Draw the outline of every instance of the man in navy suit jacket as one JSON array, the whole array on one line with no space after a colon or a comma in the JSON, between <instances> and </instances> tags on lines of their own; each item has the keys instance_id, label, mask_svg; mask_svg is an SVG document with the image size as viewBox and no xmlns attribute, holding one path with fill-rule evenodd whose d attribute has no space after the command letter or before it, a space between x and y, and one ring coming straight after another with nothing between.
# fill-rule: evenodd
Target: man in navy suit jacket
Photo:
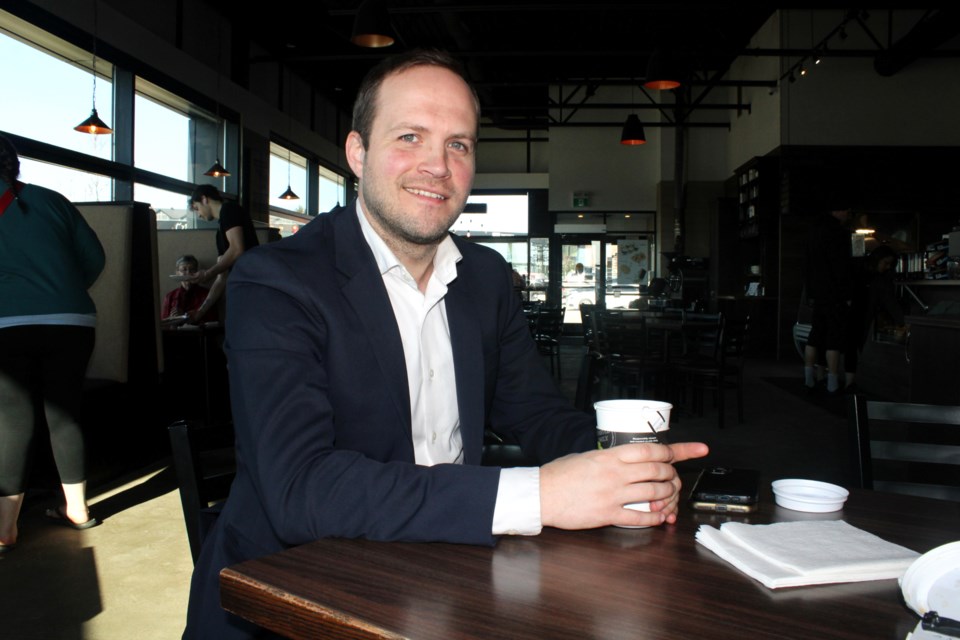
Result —
<instances>
[{"instance_id":1,"label":"man in navy suit jacket","mask_svg":"<svg viewBox=\"0 0 960 640\"><path fill-rule=\"evenodd\" d=\"M479 108L476 96L446 56L422 52L387 60L371 72L361 87L346 148L350 165L361 181L358 202L317 218L291 238L246 253L229 278L227 342L233 412L237 438L238 473L226 505L203 548L194 575L185 637L225 639L257 636L259 630L219 608L218 573L225 566L324 537L493 544L498 533L536 534L543 525L574 529L616 524L649 525L675 520L680 485L671 462L706 454L704 444L632 445L597 451L593 420L569 406L542 365L513 291L510 268L497 253L447 233L461 211L472 186ZM507 470L480 465L484 427L507 435L544 467ZM430 298L437 300L419 332L410 312ZM451 448L447 457L429 458L438 437ZM621 505L650 500L652 512L631 511Z\"/></svg>"}]
</instances>

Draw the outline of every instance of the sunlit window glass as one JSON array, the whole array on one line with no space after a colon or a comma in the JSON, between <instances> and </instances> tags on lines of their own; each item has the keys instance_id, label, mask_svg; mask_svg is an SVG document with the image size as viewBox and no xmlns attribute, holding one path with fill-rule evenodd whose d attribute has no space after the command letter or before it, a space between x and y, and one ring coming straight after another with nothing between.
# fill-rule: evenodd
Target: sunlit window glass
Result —
<instances>
[{"instance_id":1,"label":"sunlit window glass","mask_svg":"<svg viewBox=\"0 0 960 640\"><path fill-rule=\"evenodd\" d=\"M305 201L307 180L306 165L306 158L274 143L271 143L270 166L270 206L295 212L304 213L306 205ZM279 197L286 192L288 187L297 195L298 199L287 200Z\"/></svg>"},{"instance_id":2,"label":"sunlit window glass","mask_svg":"<svg viewBox=\"0 0 960 640\"><path fill-rule=\"evenodd\" d=\"M183 229L196 228L196 215L188 209L188 196L183 194L152 187L135 182L134 187L134 200L148 204L156 211L157 221L157 228L162 229Z\"/></svg>"},{"instance_id":3,"label":"sunlit window glass","mask_svg":"<svg viewBox=\"0 0 960 640\"><path fill-rule=\"evenodd\" d=\"M331 210L338 205L345 205L345 179L341 176L330 170L320 166L319 171L319 212L325 212Z\"/></svg>"},{"instance_id":4,"label":"sunlit window glass","mask_svg":"<svg viewBox=\"0 0 960 640\"><path fill-rule=\"evenodd\" d=\"M451 230L456 234L469 237L505 237L526 235L528 230L528 197L525 193L518 195L471 195L467 202L467 210L455 222ZM477 212L471 212L472 208Z\"/></svg>"},{"instance_id":5,"label":"sunlit window glass","mask_svg":"<svg viewBox=\"0 0 960 640\"><path fill-rule=\"evenodd\" d=\"M189 118L181 113L146 97L138 93L135 98L135 133L134 162L137 167L182 180L189 180L188 166L190 149L189 138Z\"/></svg>"},{"instance_id":6,"label":"sunlit window glass","mask_svg":"<svg viewBox=\"0 0 960 640\"><path fill-rule=\"evenodd\" d=\"M269 217L269 226L278 230L281 237L287 237L296 233L312 219L305 216L298 216L294 214L275 214L271 213Z\"/></svg>"},{"instance_id":7,"label":"sunlit window glass","mask_svg":"<svg viewBox=\"0 0 960 640\"><path fill-rule=\"evenodd\" d=\"M3 128L9 132L101 158L112 159L112 135L91 135L75 131L74 127L91 115L93 84L91 70L92 54L64 45L59 48L70 50L68 58L20 41L0 29L0 58L3 62L4 106ZM113 126L112 99L112 64L97 58L96 105L100 119Z\"/></svg>"},{"instance_id":8,"label":"sunlit window glass","mask_svg":"<svg viewBox=\"0 0 960 640\"><path fill-rule=\"evenodd\" d=\"M26 183L39 185L55 190L72 202L112 201L111 181L108 177L20 157L20 180Z\"/></svg>"}]
</instances>

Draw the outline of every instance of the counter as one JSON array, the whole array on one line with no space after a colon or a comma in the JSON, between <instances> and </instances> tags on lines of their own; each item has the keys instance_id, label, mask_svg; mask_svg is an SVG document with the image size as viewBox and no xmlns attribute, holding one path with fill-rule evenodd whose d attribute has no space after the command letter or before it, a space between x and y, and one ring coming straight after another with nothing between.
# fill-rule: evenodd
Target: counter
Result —
<instances>
[{"instance_id":1,"label":"counter","mask_svg":"<svg viewBox=\"0 0 960 640\"><path fill-rule=\"evenodd\" d=\"M905 320L909 328L909 335L905 341L890 340L887 334L873 335L864 346L857 379L859 386L877 397L894 401L960 405L960 377L956 374L960 357L960 280L913 280L896 283L900 300L909 308Z\"/></svg>"}]
</instances>

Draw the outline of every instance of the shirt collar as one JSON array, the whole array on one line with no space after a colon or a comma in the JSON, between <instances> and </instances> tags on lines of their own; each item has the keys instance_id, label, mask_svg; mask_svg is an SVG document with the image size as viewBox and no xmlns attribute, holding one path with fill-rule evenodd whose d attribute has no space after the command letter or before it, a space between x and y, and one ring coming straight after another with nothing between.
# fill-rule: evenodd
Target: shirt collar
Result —
<instances>
[{"instance_id":1,"label":"shirt collar","mask_svg":"<svg viewBox=\"0 0 960 640\"><path fill-rule=\"evenodd\" d=\"M372 227L362 209L361 203L358 198L356 204L356 212L363 235L374 256L379 272L383 275L394 269L406 270L384 241ZM434 274L444 285L448 284L456 278L456 264L462 259L462 255L451 237L448 233L438 246L434 261Z\"/></svg>"}]
</instances>

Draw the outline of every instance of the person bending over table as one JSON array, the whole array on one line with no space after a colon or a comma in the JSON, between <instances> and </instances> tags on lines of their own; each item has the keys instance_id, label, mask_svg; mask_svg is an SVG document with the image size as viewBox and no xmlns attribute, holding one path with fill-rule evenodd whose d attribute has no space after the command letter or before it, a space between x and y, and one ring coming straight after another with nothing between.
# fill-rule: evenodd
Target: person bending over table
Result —
<instances>
[{"instance_id":1,"label":"person bending over table","mask_svg":"<svg viewBox=\"0 0 960 640\"><path fill-rule=\"evenodd\" d=\"M415 52L386 59L367 75L357 96L345 153L360 183L357 202L317 217L295 235L245 255L236 263L228 285L227 347L238 462L237 476L221 514L205 541L194 573L185 638L248 638L262 631L219 608L218 574L223 567L327 536L385 541L432 541L492 545L499 534L537 535L543 526L577 529L611 525L653 525L675 521L681 484L671 463L707 454L705 444L629 445L598 451L593 418L570 407L543 366L512 287L511 270L496 252L447 233L464 207L474 176L479 114L478 99L452 59L438 52ZM490 426L544 464L538 468L504 469L480 465L484 428ZM624 503L652 501L650 513L624 509Z\"/></svg>"},{"instance_id":2,"label":"person bending over table","mask_svg":"<svg viewBox=\"0 0 960 640\"><path fill-rule=\"evenodd\" d=\"M190 322L199 323L215 307L225 291L227 276L238 258L243 254L259 244L255 229L249 215L238 205L232 202L225 202L219 191L211 185L199 185L191 195L190 208L202 219L207 221L218 220L216 239L218 255L217 263L211 268L197 272L192 281L201 284L212 283L205 299L200 307L188 313Z\"/></svg>"}]
</instances>

